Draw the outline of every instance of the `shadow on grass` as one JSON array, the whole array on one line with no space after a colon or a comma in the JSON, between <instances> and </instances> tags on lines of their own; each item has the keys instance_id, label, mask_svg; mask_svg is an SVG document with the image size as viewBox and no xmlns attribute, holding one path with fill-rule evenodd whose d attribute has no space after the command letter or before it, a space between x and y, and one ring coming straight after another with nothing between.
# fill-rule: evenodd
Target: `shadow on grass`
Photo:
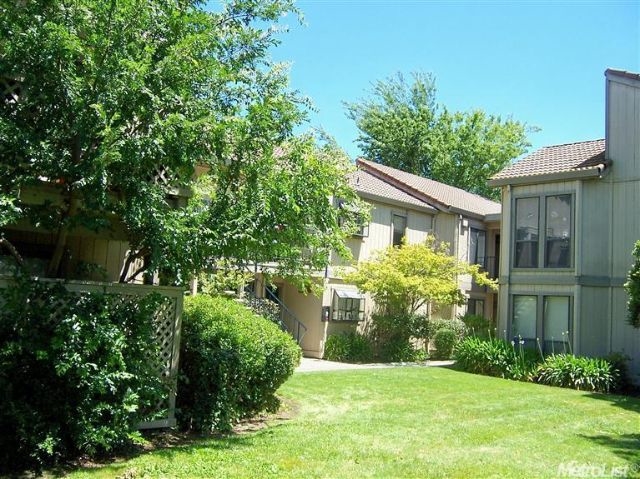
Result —
<instances>
[{"instance_id":1,"label":"shadow on grass","mask_svg":"<svg viewBox=\"0 0 640 479\"><path fill-rule=\"evenodd\" d=\"M590 398L607 402L612 406L621 408L633 412L640 413L640 398L636 396L621 395L615 394L611 394L593 393L588 395Z\"/></svg>"},{"instance_id":2,"label":"shadow on grass","mask_svg":"<svg viewBox=\"0 0 640 479\"><path fill-rule=\"evenodd\" d=\"M613 434L601 434L592 436L586 435L579 436L608 449L614 454L632 467L634 473L640 472L640 434L623 434L619 435Z\"/></svg>"},{"instance_id":3,"label":"shadow on grass","mask_svg":"<svg viewBox=\"0 0 640 479\"><path fill-rule=\"evenodd\" d=\"M48 471L52 477L64 477L69 473L81 470L89 474L93 471L97 474L104 468L112 466L127 468L125 462L151 453L155 457L171 461L184 454L188 455L203 450L232 450L253 447L255 439L265 434L271 434L286 423L287 419L279 418L274 422L265 423L259 427L241 427L236 431L226 434L217 434L205 435L193 433L177 432L160 432L147 434L148 445L135 447L119 455L93 460L81 460L69 465L59 467ZM128 478L126 472L117 478ZM251 420L241 424L251 423Z\"/></svg>"}]
</instances>

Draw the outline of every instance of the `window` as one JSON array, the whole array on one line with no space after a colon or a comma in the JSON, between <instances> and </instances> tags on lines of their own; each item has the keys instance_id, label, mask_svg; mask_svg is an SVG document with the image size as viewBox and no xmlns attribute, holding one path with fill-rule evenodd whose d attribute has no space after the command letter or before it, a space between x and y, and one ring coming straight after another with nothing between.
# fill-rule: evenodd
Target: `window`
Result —
<instances>
[{"instance_id":1,"label":"window","mask_svg":"<svg viewBox=\"0 0 640 479\"><path fill-rule=\"evenodd\" d=\"M543 326L544 336L544 350L548 352L564 352L565 345L568 341L570 305L569 297L563 296L546 296L544 299L544 322Z\"/></svg>"},{"instance_id":2,"label":"window","mask_svg":"<svg viewBox=\"0 0 640 479\"><path fill-rule=\"evenodd\" d=\"M344 290L334 290L332 306L332 319L335 321L360 321L364 320L364 314L365 300L363 295L357 292Z\"/></svg>"},{"instance_id":3,"label":"window","mask_svg":"<svg viewBox=\"0 0 640 479\"><path fill-rule=\"evenodd\" d=\"M338 218L338 222L339 226L343 226L347 220L347 217L358 225L358 229L353 234L353 236L362 237L367 237L369 234L369 222L365 220L365 216L358 211L354 206L347 204L343 199L337 199L336 202L337 207L341 210L340 215Z\"/></svg>"},{"instance_id":4,"label":"window","mask_svg":"<svg viewBox=\"0 0 640 479\"><path fill-rule=\"evenodd\" d=\"M512 300L512 306L511 337L517 340L522 337L527 347L537 347L536 342L540 339L540 346L545 353L565 352L570 342L571 304L571 296L539 295L513 295Z\"/></svg>"},{"instance_id":5,"label":"window","mask_svg":"<svg viewBox=\"0 0 640 479\"><path fill-rule=\"evenodd\" d=\"M359 228L353 235L353 236L364 237L368 237L369 233L369 222L365 221L364 217L361 215L357 215L356 217L356 221L359 227Z\"/></svg>"},{"instance_id":6,"label":"window","mask_svg":"<svg viewBox=\"0 0 640 479\"><path fill-rule=\"evenodd\" d=\"M392 242L393 246L400 246L402 243L402 239L405 235L407 220L406 216L396 215L398 214L393 214L392 217Z\"/></svg>"},{"instance_id":7,"label":"window","mask_svg":"<svg viewBox=\"0 0 640 479\"><path fill-rule=\"evenodd\" d=\"M484 300L480 299L469 298L467 302L467 314L471 314L475 315L484 316Z\"/></svg>"},{"instance_id":8,"label":"window","mask_svg":"<svg viewBox=\"0 0 640 479\"><path fill-rule=\"evenodd\" d=\"M468 262L471 264L485 265L486 245L486 232L471 227L469 237L469 247Z\"/></svg>"},{"instance_id":9,"label":"window","mask_svg":"<svg viewBox=\"0 0 640 479\"><path fill-rule=\"evenodd\" d=\"M515 245L515 256L514 263L515 267L533 268L538 266L538 234L539 212L539 198L521 198L516 200Z\"/></svg>"},{"instance_id":10,"label":"window","mask_svg":"<svg viewBox=\"0 0 640 479\"><path fill-rule=\"evenodd\" d=\"M552 268L564 267L568 269L571 265L571 195L559 195L546 197L546 224L545 247L545 267Z\"/></svg>"},{"instance_id":11,"label":"window","mask_svg":"<svg viewBox=\"0 0 640 479\"><path fill-rule=\"evenodd\" d=\"M532 296L517 295L513 299L512 338L520 338L524 340L526 345L531 346L535 346L536 341L537 321L537 296Z\"/></svg>"},{"instance_id":12,"label":"window","mask_svg":"<svg viewBox=\"0 0 640 479\"><path fill-rule=\"evenodd\" d=\"M572 194L567 194L515 199L514 264L514 268L570 268L572 264ZM540 242L539 231L544 231L544 243ZM545 212L541 216L540 211Z\"/></svg>"}]
</instances>

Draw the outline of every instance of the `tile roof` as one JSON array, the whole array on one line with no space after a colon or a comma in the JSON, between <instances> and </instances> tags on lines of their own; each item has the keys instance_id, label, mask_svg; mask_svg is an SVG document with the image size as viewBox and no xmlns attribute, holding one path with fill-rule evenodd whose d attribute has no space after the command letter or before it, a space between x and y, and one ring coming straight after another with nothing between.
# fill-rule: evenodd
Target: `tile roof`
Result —
<instances>
[{"instance_id":1,"label":"tile roof","mask_svg":"<svg viewBox=\"0 0 640 479\"><path fill-rule=\"evenodd\" d=\"M369 172L378 177L397 183L400 188L413 193L432 204L436 204L447 208L451 207L460 211L482 216L501 213L501 204L490 200L483 197L452 186L383 165L359 158L356 163L361 169Z\"/></svg>"},{"instance_id":2,"label":"tile roof","mask_svg":"<svg viewBox=\"0 0 640 479\"><path fill-rule=\"evenodd\" d=\"M543 147L499 172L491 178L492 181L564 173L576 172L582 170L594 169L606 163L605 158L605 139L588 141Z\"/></svg>"},{"instance_id":3,"label":"tile roof","mask_svg":"<svg viewBox=\"0 0 640 479\"><path fill-rule=\"evenodd\" d=\"M357 192L365 195L379 198L383 200L386 199L423 209L435 210L430 204L417 198L371 174L363 170L357 170L350 175L350 182Z\"/></svg>"}]
</instances>

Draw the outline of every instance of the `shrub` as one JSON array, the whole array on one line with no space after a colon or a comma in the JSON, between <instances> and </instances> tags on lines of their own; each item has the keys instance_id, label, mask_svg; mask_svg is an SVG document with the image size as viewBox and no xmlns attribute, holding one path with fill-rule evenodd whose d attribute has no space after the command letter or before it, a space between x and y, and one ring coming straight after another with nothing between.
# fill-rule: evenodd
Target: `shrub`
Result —
<instances>
[{"instance_id":1,"label":"shrub","mask_svg":"<svg viewBox=\"0 0 640 479\"><path fill-rule=\"evenodd\" d=\"M609 362L616 373L616 380L611 389L614 392L636 394L638 393L638 388L633 381L628 366L629 356L619 353L613 353L608 356L605 359Z\"/></svg>"},{"instance_id":2,"label":"shrub","mask_svg":"<svg viewBox=\"0 0 640 479\"><path fill-rule=\"evenodd\" d=\"M270 321L256 315L245 307L230 299L202 295L186 298L183 319L180 374L177 401L177 416L181 426L202 432L229 431L234 422L262 411L275 411L279 404L275 394L276 390L293 372L300 360L301 352L294 340Z\"/></svg>"},{"instance_id":3,"label":"shrub","mask_svg":"<svg viewBox=\"0 0 640 479\"><path fill-rule=\"evenodd\" d=\"M426 334L425 339L428 341L435 340L435 337L438 331L442 329L447 329L453 331L457 341L461 340L466 336L468 331L466 325L459 319L429 318L431 319L426 319Z\"/></svg>"},{"instance_id":4,"label":"shrub","mask_svg":"<svg viewBox=\"0 0 640 479\"><path fill-rule=\"evenodd\" d=\"M405 315L389 315L377 314L372 316L370 333L370 337L375 347L375 356L377 360L385 362L394 362L415 361L418 353L412 342L418 317Z\"/></svg>"},{"instance_id":5,"label":"shrub","mask_svg":"<svg viewBox=\"0 0 640 479\"><path fill-rule=\"evenodd\" d=\"M144 419L144 412L154 407L167 391L161 382L157 369L159 359L152 319L160 301L158 295L148 296L137 301L122 301L120 296L94 293L71 293L61 283L49 283L18 277L13 284L0 293L0 392L1 396L0 421L0 473L31 468L37 469L83 454L93 455L110 451L130 444L137 424Z\"/></svg>"},{"instance_id":6,"label":"shrub","mask_svg":"<svg viewBox=\"0 0 640 479\"><path fill-rule=\"evenodd\" d=\"M486 339L490 338L492 336L495 326L494 322L492 320L481 315L469 314L464 315L459 318L466 327L470 334Z\"/></svg>"},{"instance_id":7,"label":"shrub","mask_svg":"<svg viewBox=\"0 0 640 479\"><path fill-rule=\"evenodd\" d=\"M533 375L537 362L537 354L518 345L514 345L502 340L493 338L486 340L474 336L465 338L456 345L454 355L457 367L467 372L518 380L529 380Z\"/></svg>"},{"instance_id":8,"label":"shrub","mask_svg":"<svg viewBox=\"0 0 640 479\"><path fill-rule=\"evenodd\" d=\"M332 361L353 362L369 362L373 360L373 352L371 344L368 338L363 335L356 332L345 333L330 335L327 339L325 344L324 359Z\"/></svg>"},{"instance_id":9,"label":"shrub","mask_svg":"<svg viewBox=\"0 0 640 479\"><path fill-rule=\"evenodd\" d=\"M618 373L609 362L603 359L596 358L578 357L571 354L557 354L546 357L544 363L538 367L536 381L543 384L596 392L607 392L616 384Z\"/></svg>"},{"instance_id":10,"label":"shrub","mask_svg":"<svg viewBox=\"0 0 640 479\"><path fill-rule=\"evenodd\" d=\"M436 349L436 353L435 357L438 359L447 359L451 358L453 351L454 347L458 340L456 334L452 329L442 328L437 331L434 337L434 345Z\"/></svg>"}]
</instances>

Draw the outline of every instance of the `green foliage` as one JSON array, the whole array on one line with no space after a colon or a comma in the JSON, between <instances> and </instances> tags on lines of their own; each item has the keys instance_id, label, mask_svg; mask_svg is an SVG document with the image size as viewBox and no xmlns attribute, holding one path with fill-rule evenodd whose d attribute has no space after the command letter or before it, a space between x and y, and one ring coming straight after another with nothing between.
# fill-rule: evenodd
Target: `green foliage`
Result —
<instances>
[{"instance_id":1,"label":"green foliage","mask_svg":"<svg viewBox=\"0 0 640 479\"><path fill-rule=\"evenodd\" d=\"M431 318L425 318L427 327L425 339L428 340L434 339L437 332L442 329L448 329L453 331L457 341L461 340L467 335L468 331L467 326L461 320L457 319Z\"/></svg>"},{"instance_id":2,"label":"green foliage","mask_svg":"<svg viewBox=\"0 0 640 479\"><path fill-rule=\"evenodd\" d=\"M460 317L460 319L466 327L470 334L486 339L490 338L494 334L495 326L495 322L492 320L481 315L471 314L466 314Z\"/></svg>"},{"instance_id":3,"label":"green foliage","mask_svg":"<svg viewBox=\"0 0 640 479\"><path fill-rule=\"evenodd\" d=\"M544 358L520 345L493 338L487 339L471 336L458 343L455 349L456 366L468 372L511 379L530 381L554 386L598 392L606 392L622 389L624 382L623 377L625 370L624 358L618 355L611 358L611 360L575 356L571 354L553 354Z\"/></svg>"},{"instance_id":4,"label":"green foliage","mask_svg":"<svg viewBox=\"0 0 640 479\"><path fill-rule=\"evenodd\" d=\"M628 275L627 280L624 286L627 292L628 296L627 308L628 312L628 323L639 329L640 325L640 241L636 241L632 254L633 254L635 261Z\"/></svg>"},{"instance_id":5,"label":"green foliage","mask_svg":"<svg viewBox=\"0 0 640 479\"><path fill-rule=\"evenodd\" d=\"M621 353L613 353L604 358L611 365L613 370L616 372L615 377L615 382L611 388L612 391L618 393L629 393L637 395L638 388L632 379L628 364L630 357Z\"/></svg>"},{"instance_id":6,"label":"green foliage","mask_svg":"<svg viewBox=\"0 0 640 479\"><path fill-rule=\"evenodd\" d=\"M493 338L486 340L474 336L470 336L456 344L454 355L457 367L464 371L473 373L518 380L530 380L533 376L537 364L539 360L537 354L518 345L509 344L505 341Z\"/></svg>"},{"instance_id":7,"label":"green foliage","mask_svg":"<svg viewBox=\"0 0 640 479\"><path fill-rule=\"evenodd\" d=\"M9 287L1 291L0 330L0 449L0 474L25 468L37 468L84 454L93 455L112 451L129 444L136 426L168 391L159 378L157 366L160 361L152 319L161 299L150 295L133 302L122 302L118 297L102 294L69 292L59 283L47 283L18 277Z\"/></svg>"},{"instance_id":8,"label":"green foliage","mask_svg":"<svg viewBox=\"0 0 640 479\"><path fill-rule=\"evenodd\" d=\"M538 367L536 381L540 383L555 386L597 392L608 392L617 384L619 372L614 369L611 363L604 359L595 358L579 357L569 354L557 354L546 357L543 364Z\"/></svg>"},{"instance_id":9,"label":"green foliage","mask_svg":"<svg viewBox=\"0 0 640 479\"><path fill-rule=\"evenodd\" d=\"M217 9L196 0L140 0L55 2L38 0L0 4L0 82L18 83L17 101L0 101L0 227L21 219L55 236L55 248L46 274L56 277L66 274L64 253L69 233L77 229L123 232L131 248L129 262L143 258L146 272L162 272L167 281L184 282L213 258L227 257L238 260L279 261L279 274L300 281L308 279L309 271L325 268L331 250L348 254L343 242L350 225L342 226L330 198L356 199L346 177L350 161L333 142L292 133L306 117L307 102L289 89L286 68L269 60L269 50L278 44L278 22L287 13L297 13L292 0L227 0ZM35 203L19 202L19 192L45 186L54 200ZM185 207L186 194L198 190Z\"/></svg>"},{"instance_id":10,"label":"green foliage","mask_svg":"<svg viewBox=\"0 0 640 479\"><path fill-rule=\"evenodd\" d=\"M253 274L246 270L239 268L226 258L217 262L211 271L207 271L201 272L198 276L198 291L207 295L221 295L228 291L237 292L237 290L242 288L253 279Z\"/></svg>"},{"instance_id":11,"label":"green foliage","mask_svg":"<svg viewBox=\"0 0 640 479\"><path fill-rule=\"evenodd\" d=\"M480 270L480 265L470 265L459 260L450 254L450 246L445 242L438 242L434 236L429 235L423 244L404 244L400 247L391 247L378 251L371 260L359 263L355 271L346 275L345 281L356 285L362 292L369 292L384 314L399 316L407 316L415 314L421 307L429 303L444 305L461 304L464 298L459 288L457 279L459 275L470 274L476 283L495 289L497 284Z\"/></svg>"},{"instance_id":12,"label":"green foliage","mask_svg":"<svg viewBox=\"0 0 640 479\"><path fill-rule=\"evenodd\" d=\"M487 197L499 200L499 191L486 185L488 179L526 151L530 145L526 137L527 126L511 119L504 120L479 110L452 113L437 103L435 81L432 75L421 73L412 73L412 82L408 82L401 73L374 83L371 98L346 105L349 117L355 121L360 133L358 141L365 157L373 161L436 180Z\"/></svg>"},{"instance_id":13,"label":"green foliage","mask_svg":"<svg viewBox=\"0 0 640 479\"><path fill-rule=\"evenodd\" d=\"M336 361L354 363L361 363L373 361L373 349L370 340L364 335L354 332L350 332L339 334L333 334L328 337L325 344L324 359L331 361Z\"/></svg>"},{"instance_id":14,"label":"green foliage","mask_svg":"<svg viewBox=\"0 0 640 479\"><path fill-rule=\"evenodd\" d=\"M368 331L368 335L374 347L374 353L376 360L383 362L410 362L419 360L423 358L424 353L416 348L414 341L415 336L415 332L423 322L424 318L419 316L411 315L389 314L374 314L371 318L371 323Z\"/></svg>"},{"instance_id":15,"label":"green foliage","mask_svg":"<svg viewBox=\"0 0 640 479\"><path fill-rule=\"evenodd\" d=\"M181 427L203 432L228 431L236 421L265 410L270 411L277 409L279 403L275 395L276 390L293 372L301 357L300 349L290 336L271 322L254 314L245 307L230 299L201 295L186 298L183 320L180 373L177 403L178 417Z\"/></svg>"},{"instance_id":16,"label":"green foliage","mask_svg":"<svg viewBox=\"0 0 640 479\"><path fill-rule=\"evenodd\" d=\"M437 330L434 336L434 345L436 349L436 353L435 358L440 359L447 359L451 358L455 346L458 340L456 332L451 329L442 328Z\"/></svg>"}]
</instances>

